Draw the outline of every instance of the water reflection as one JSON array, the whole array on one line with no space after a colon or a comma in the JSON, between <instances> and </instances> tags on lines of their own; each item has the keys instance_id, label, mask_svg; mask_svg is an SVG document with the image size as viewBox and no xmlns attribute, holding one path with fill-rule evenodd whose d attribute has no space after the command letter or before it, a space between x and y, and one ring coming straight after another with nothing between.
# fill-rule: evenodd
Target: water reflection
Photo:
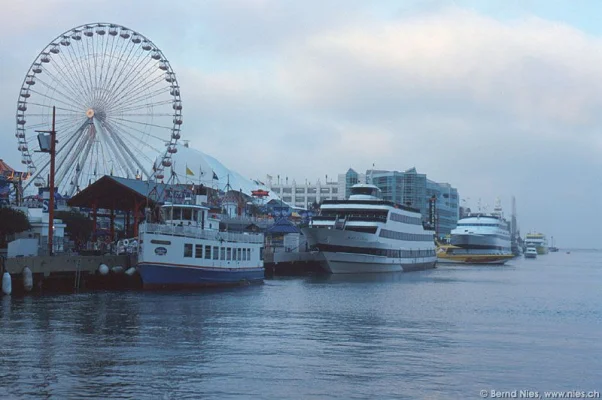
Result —
<instances>
[{"instance_id":1,"label":"water reflection","mask_svg":"<svg viewBox=\"0 0 602 400\"><path fill-rule=\"evenodd\" d=\"M411 282L429 277L432 274L433 270L427 270L408 273L401 272L379 273L344 274L328 274L312 275L307 278L308 282L315 283L358 283L363 284L375 282L383 283L400 282Z\"/></svg>"},{"instance_id":2,"label":"water reflection","mask_svg":"<svg viewBox=\"0 0 602 400\"><path fill-rule=\"evenodd\" d=\"M574 253L571 258L583 262L568 266L561 260L512 268L444 268L414 273L322 276L295 278L276 278L258 286L196 292L144 292L96 293L56 296L2 297L0 311L0 397L35 398L231 398L303 399L310 398L472 398L484 387L547 389L561 387L593 387L599 380L601 345L599 340L602 294L597 286L602 279L602 271L596 258L580 258Z\"/></svg>"}]
</instances>

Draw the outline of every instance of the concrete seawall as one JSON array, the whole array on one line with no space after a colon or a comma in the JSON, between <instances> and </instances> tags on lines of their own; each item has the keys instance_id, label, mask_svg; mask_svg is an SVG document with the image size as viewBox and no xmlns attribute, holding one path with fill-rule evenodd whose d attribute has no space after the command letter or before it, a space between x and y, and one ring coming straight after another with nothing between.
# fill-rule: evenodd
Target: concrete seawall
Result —
<instances>
[{"instance_id":1,"label":"concrete seawall","mask_svg":"<svg viewBox=\"0 0 602 400\"><path fill-rule=\"evenodd\" d=\"M13 294L18 295L26 293L24 286L23 273L26 266L31 270L33 281L32 292L76 292L82 290L101 290L136 289L142 286L139 274L135 273L131 275L125 274L126 270L135 264L135 258L128 255L103 255L93 256L71 255L56 255L52 256L20 257L5 259L2 272L7 272L11 275ZM109 267L105 274L100 273L99 267L102 263Z\"/></svg>"}]
</instances>

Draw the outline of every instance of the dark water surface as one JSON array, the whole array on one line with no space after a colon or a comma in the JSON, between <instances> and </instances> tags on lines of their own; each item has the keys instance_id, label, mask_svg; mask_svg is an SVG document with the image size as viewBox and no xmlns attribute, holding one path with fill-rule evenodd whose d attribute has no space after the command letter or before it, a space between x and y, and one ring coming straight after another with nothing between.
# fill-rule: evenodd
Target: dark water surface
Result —
<instances>
[{"instance_id":1,"label":"dark water surface","mask_svg":"<svg viewBox=\"0 0 602 400\"><path fill-rule=\"evenodd\" d=\"M529 260L520 259L504 267L439 266L436 270L415 273L315 278L289 278L266 280L265 285L217 291L164 293L131 292L96 293L0 299L0 398L115 398L158 399L164 398L337 399L399 398L418 399L478 399L480 390L602 390L602 252L559 252Z\"/></svg>"}]
</instances>

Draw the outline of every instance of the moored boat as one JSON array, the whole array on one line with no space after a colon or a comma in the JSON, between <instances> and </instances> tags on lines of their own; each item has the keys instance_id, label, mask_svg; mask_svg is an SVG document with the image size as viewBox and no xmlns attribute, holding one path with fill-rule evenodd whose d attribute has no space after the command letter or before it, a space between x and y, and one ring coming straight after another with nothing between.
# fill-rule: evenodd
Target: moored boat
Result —
<instances>
[{"instance_id":1,"label":"moored boat","mask_svg":"<svg viewBox=\"0 0 602 400\"><path fill-rule=\"evenodd\" d=\"M478 213L469 215L459 220L456 228L451 231L450 244L445 245L439 244L437 252L438 263L473 264L496 264L501 265L514 258L516 254L512 253L509 224L503 217L501 205L498 199L494 212L490 214Z\"/></svg>"},{"instance_id":2,"label":"moored boat","mask_svg":"<svg viewBox=\"0 0 602 400\"><path fill-rule=\"evenodd\" d=\"M351 194L348 200L327 200L322 203L319 215L312 218L308 227L301 229L311 247L321 252L324 260L322 266L328 273L359 273L409 271L429 269L435 267L436 259L434 239L434 232L424 229L420 212L415 209L383 200L379 196L380 191L376 186L367 184L356 184L351 189Z\"/></svg>"},{"instance_id":3,"label":"moored boat","mask_svg":"<svg viewBox=\"0 0 602 400\"><path fill-rule=\"evenodd\" d=\"M525 247L535 247L537 251L538 255L542 255L547 254L549 250L548 245L547 239L545 235L541 233L528 233L525 238Z\"/></svg>"},{"instance_id":4,"label":"moored boat","mask_svg":"<svg viewBox=\"0 0 602 400\"><path fill-rule=\"evenodd\" d=\"M527 258L537 258L538 252L536 248L534 247L527 247L526 252L525 250L524 257Z\"/></svg>"},{"instance_id":5,"label":"moored boat","mask_svg":"<svg viewBox=\"0 0 602 400\"><path fill-rule=\"evenodd\" d=\"M177 288L262 283L264 276L263 253L264 235L255 233L240 233L220 232L219 227L219 220L209 214L209 208L200 204L200 198L204 196L197 196L197 204L166 204L161 207L161 217L158 223L144 223L140 225L138 257L138 267L145 289L160 288Z\"/></svg>"}]
</instances>

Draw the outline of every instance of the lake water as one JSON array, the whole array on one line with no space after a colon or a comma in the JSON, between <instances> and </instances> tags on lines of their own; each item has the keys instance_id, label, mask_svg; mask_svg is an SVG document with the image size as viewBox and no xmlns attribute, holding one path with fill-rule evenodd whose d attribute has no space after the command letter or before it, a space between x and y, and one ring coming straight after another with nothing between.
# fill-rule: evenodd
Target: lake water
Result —
<instances>
[{"instance_id":1,"label":"lake water","mask_svg":"<svg viewBox=\"0 0 602 400\"><path fill-rule=\"evenodd\" d=\"M574 252L551 253L534 260L519 259L506 266L442 266L430 271L370 276L300 277L266 280L265 285L198 292L121 292L0 298L0 398L209 399L247 398L252 399L367 399L371 398L420 399L478 399L480 390L602 390L602 252Z\"/></svg>"}]
</instances>

